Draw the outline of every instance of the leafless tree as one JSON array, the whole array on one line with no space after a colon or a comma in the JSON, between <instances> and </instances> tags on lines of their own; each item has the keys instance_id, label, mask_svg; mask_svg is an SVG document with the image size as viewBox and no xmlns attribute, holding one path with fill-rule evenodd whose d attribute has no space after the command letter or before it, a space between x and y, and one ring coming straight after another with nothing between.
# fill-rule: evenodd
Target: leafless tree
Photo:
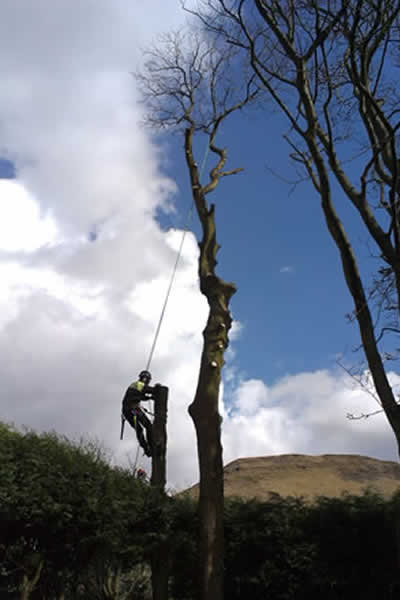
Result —
<instances>
[{"instance_id":1,"label":"leafless tree","mask_svg":"<svg viewBox=\"0 0 400 600\"><path fill-rule=\"evenodd\" d=\"M155 46L146 52L145 68L138 78L148 112L147 123L161 129L178 132L183 136L186 163L189 171L193 200L201 224L203 236L199 246L199 271L200 290L206 296L209 306L209 316L203 333L204 341L197 387L194 400L188 409L196 428L200 476L199 510L200 514L200 595L203 600L219 600L223 598L223 470L221 436L221 419L218 408L218 398L225 352L229 341L228 335L232 322L229 303L236 290L235 285L222 280L215 272L219 247L216 236L215 205L208 203L207 196L216 189L222 178L239 173L243 169L226 170L227 150L217 145L217 136L223 123L233 113L243 108L256 97L255 75L249 76L244 86L237 85L238 49L231 45L215 43L190 31L185 34L179 33L165 35ZM207 141L213 164L206 181L202 183L195 142L198 137Z\"/></svg>"},{"instance_id":2,"label":"leafless tree","mask_svg":"<svg viewBox=\"0 0 400 600\"><path fill-rule=\"evenodd\" d=\"M395 435L400 453L400 407L385 371L385 359L394 355L399 332L400 290L400 230L399 207L400 175L399 146L400 110L399 93L399 29L400 1L389 0L203 0L196 11L190 11L199 18L208 34L242 51L258 80L288 120L288 130L285 134L293 161L302 168L318 194L329 232L339 252L345 280L354 302L353 318L358 322L362 346L379 400ZM347 199L357 212L380 263L374 282L362 277L355 250L348 231L339 214L338 195Z\"/></svg>"}]
</instances>

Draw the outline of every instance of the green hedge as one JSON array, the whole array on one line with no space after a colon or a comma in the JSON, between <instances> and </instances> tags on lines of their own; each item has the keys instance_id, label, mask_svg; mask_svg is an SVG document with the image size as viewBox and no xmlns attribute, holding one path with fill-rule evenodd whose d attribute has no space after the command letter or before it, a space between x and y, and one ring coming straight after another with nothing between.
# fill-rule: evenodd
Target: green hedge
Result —
<instances>
[{"instance_id":1,"label":"green hedge","mask_svg":"<svg viewBox=\"0 0 400 600\"><path fill-rule=\"evenodd\" d=\"M78 598L111 599L113 586L120 585L122 600L145 598L149 593L149 563L152 550L167 539L170 564L170 597L174 600L193 600L196 596L198 559L196 542L198 527L197 506L191 499L179 497L162 499L148 486L137 481L130 471L113 467L98 444L88 442L76 444L53 433L20 432L0 423L0 597L17 598L24 581L29 583L40 570L37 584L30 596L33 600L51 600L65 593L65 600ZM289 600L334 599L393 600L400 597L400 493L388 501L370 491L361 496L345 496L335 499L321 498L311 506L300 499L273 497L268 502L227 500L225 504L225 597L230 600Z\"/></svg>"},{"instance_id":2,"label":"green hedge","mask_svg":"<svg viewBox=\"0 0 400 600\"><path fill-rule=\"evenodd\" d=\"M338 499L321 498L312 506L300 499L275 497L267 502L235 500L227 500L225 506L225 597L234 600L249 598L253 600L287 600L334 599L393 600L400 597L400 547L399 543L400 505L400 494L387 501L377 494L367 492L362 496L346 495ZM186 528L181 547L177 552L172 569L171 596L175 600L189 600L195 597L196 568L198 557L194 542L196 534L196 506L192 504L192 513L180 524Z\"/></svg>"}]
</instances>

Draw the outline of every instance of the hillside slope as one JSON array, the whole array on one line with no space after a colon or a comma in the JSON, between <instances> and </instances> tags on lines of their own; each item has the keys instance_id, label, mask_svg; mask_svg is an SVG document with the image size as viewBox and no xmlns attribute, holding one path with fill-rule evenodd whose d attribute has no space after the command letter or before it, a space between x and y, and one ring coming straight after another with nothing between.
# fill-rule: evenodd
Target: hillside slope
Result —
<instances>
[{"instance_id":1,"label":"hillside slope","mask_svg":"<svg viewBox=\"0 0 400 600\"><path fill-rule=\"evenodd\" d=\"M345 492L352 494L361 494L366 488L370 488L389 498L400 486L400 464L358 455L328 455L315 456L291 454L285 455L237 459L224 467L225 496L230 497L234 496L246 499L256 498L262 500L268 499L271 493L278 493L283 496L302 496L310 500L318 496L336 497ZM198 497L198 484L185 491L194 497Z\"/></svg>"}]
</instances>

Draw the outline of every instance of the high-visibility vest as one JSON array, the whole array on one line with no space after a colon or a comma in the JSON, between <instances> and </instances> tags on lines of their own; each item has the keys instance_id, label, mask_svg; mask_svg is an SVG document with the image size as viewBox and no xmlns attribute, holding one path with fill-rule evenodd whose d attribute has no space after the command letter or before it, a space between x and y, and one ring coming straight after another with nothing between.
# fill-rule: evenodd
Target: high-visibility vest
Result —
<instances>
[{"instance_id":1,"label":"high-visibility vest","mask_svg":"<svg viewBox=\"0 0 400 600\"><path fill-rule=\"evenodd\" d=\"M142 392L145 386L145 383L141 381L134 381L129 387L137 390L140 392Z\"/></svg>"}]
</instances>

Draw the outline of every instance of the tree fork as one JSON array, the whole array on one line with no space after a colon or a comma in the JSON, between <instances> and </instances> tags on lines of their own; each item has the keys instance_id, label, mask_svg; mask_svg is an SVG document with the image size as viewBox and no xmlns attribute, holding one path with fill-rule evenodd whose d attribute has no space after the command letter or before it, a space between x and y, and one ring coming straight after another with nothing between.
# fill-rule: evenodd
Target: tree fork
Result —
<instances>
[{"instance_id":1,"label":"tree fork","mask_svg":"<svg viewBox=\"0 0 400 600\"><path fill-rule=\"evenodd\" d=\"M29 599L37 584L40 578L44 564L44 560L39 560L34 573L30 579L26 573L23 574L22 583L20 589L20 600L29 600Z\"/></svg>"}]
</instances>

